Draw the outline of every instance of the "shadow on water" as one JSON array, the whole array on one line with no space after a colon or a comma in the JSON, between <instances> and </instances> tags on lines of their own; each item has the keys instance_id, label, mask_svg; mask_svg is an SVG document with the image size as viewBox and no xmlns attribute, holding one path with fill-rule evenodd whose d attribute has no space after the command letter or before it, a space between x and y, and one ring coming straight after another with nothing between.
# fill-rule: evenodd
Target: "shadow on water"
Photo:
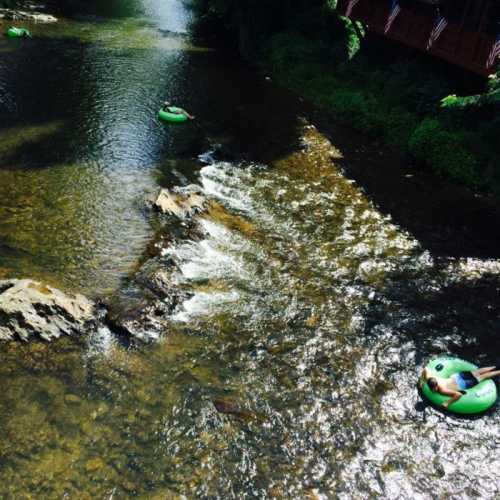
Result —
<instances>
[{"instance_id":1,"label":"shadow on water","mask_svg":"<svg viewBox=\"0 0 500 500\"><path fill-rule=\"evenodd\" d=\"M76 38L51 38L46 37L27 41L23 47L5 55L0 63L4 93L0 98L0 108L2 112L0 150L0 167L8 167L17 166L42 168L60 164L65 161L71 161L71 134L82 117L79 111L79 100L93 93L92 80L82 75L80 70L83 66L86 44Z\"/></svg>"},{"instance_id":2,"label":"shadow on water","mask_svg":"<svg viewBox=\"0 0 500 500\"><path fill-rule=\"evenodd\" d=\"M431 359L445 354L462 358L480 366L498 365L500 357L500 338L498 331L500 312L498 305L500 298L500 280L498 274L485 273L477 278L464 276L460 279L456 270L452 273L446 265L437 264L430 273L415 278L411 276L386 284L383 292L367 307L363 332L366 346L381 352L376 357L384 377L390 380L398 377L398 372L408 371L411 380L403 382L402 389L414 391L418 372ZM427 401L418 390L418 399L413 409L424 424L438 415L445 422L449 432L453 432L453 425L466 425L476 421L478 428L494 424L499 420L498 403L485 412L475 415L459 415L449 412Z\"/></svg>"},{"instance_id":3,"label":"shadow on water","mask_svg":"<svg viewBox=\"0 0 500 500\"><path fill-rule=\"evenodd\" d=\"M500 312L498 305L500 301L500 284L498 275L486 274L479 278L465 279L458 282L445 282L438 286L430 276L420 277L416 280L410 279L387 285L382 296L371 304L367 313L364 334L369 337L388 329L400 338L401 342L411 341L415 347L415 358L418 363L423 363L430 357L445 352L467 359L481 366L490 366L498 363L500 355L500 338L498 331Z\"/></svg>"},{"instance_id":4,"label":"shadow on water","mask_svg":"<svg viewBox=\"0 0 500 500\"><path fill-rule=\"evenodd\" d=\"M111 71L103 72L102 59L108 57L107 66L121 72L130 59L138 63L146 58L152 49L113 49L108 51L97 44L74 38L50 38L36 39L24 47L22 57L15 50L1 62L6 72L15 65L17 70L4 77L3 85L7 90L0 103L4 115L0 127L8 137L0 152L0 166L25 165L49 167L64 162L77 161L86 156L95 157L110 131L101 130L115 118L115 122L144 120L154 136L173 136L168 145L168 154L196 157L210 144L221 143L224 149L233 156L258 161L271 161L296 149L298 138L297 126L303 107L292 94L278 88L252 68L243 66L233 52L206 50L182 51L182 64L175 60L174 77L177 89L172 89L172 77L166 64L163 78L166 85L161 82L161 69L146 77L147 66L141 80L135 75L136 81L117 86ZM180 127L157 122L155 104L159 107L165 98L177 100L197 116L196 124ZM135 84L142 93L149 116L139 109L140 115L133 115L139 106L134 102L124 102L124 94ZM158 161L167 150L163 147L151 160ZM128 103L132 116L125 116ZM37 93L31 91L37 81ZM62 126L50 129L55 122ZM158 86L152 87L158 76ZM103 115L110 115L106 121ZM92 57L96 59L94 68Z\"/></svg>"},{"instance_id":5,"label":"shadow on water","mask_svg":"<svg viewBox=\"0 0 500 500\"><path fill-rule=\"evenodd\" d=\"M389 214L397 224L411 233L435 256L444 257L500 258L500 201L476 194L466 188L456 185L411 164L410 160L390 151L376 140L362 136L348 127L342 126L323 114L311 110L315 125L342 151L344 158L339 161L348 177L352 178L383 213Z\"/></svg>"}]
</instances>

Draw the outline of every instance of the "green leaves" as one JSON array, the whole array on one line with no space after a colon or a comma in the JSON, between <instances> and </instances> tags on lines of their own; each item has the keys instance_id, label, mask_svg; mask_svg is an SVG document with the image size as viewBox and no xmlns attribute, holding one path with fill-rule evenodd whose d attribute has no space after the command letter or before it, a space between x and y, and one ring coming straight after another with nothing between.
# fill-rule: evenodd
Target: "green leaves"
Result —
<instances>
[{"instance_id":1,"label":"green leaves","mask_svg":"<svg viewBox=\"0 0 500 500\"><path fill-rule=\"evenodd\" d=\"M453 131L445 129L439 121L433 118L425 118L415 130L412 135L409 142L409 151L415 158L427 164L435 170L439 172L447 175L456 181L470 185L477 185L479 180L476 169L476 162L473 156L464 146L465 140L463 134L459 131Z\"/></svg>"},{"instance_id":2,"label":"green leaves","mask_svg":"<svg viewBox=\"0 0 500 500\"><path fill-rule=\"evenodd\" d=\"M488 87L486 93L469 96L459 97L454 94L447 96L440 101L442 108L462 108L460 109L476 107L494 106L500 104L500 71L489 76Z\"/></svg>"}]
</instances>

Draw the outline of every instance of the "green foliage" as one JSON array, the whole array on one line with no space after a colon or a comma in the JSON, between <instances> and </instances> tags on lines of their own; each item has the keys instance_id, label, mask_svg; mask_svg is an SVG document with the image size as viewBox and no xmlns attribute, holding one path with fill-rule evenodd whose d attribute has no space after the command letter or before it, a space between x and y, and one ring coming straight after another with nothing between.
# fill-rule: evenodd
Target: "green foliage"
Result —
<instances>
[{"instance_id":1,"label":"green foliage","mask_svg":"<svg viewBox=\"0 0 500 500\"><path fill-rule=\"evenodd\" d=\"M280 72L293 70L299 66L303 66L303 62L306 61L310 64L316 62L320 62L324 51L324 48L309 38L297 33L290 33L286 32L277 34L271 39L268 49L268 60L275 71Z\"/></svg>"},{"instance_id":2,"label":"green foliage","mask_svg":"<svg viewBox=\"0 0 500 500\"><path fill-rule=\"evenodd\" d=\"M368 83L377 93L382 93L395 105L401 106L419 114L436 112L438 108L437 103L447 88L447 84L444 79L426 70L420 62L415 61L398 61L374 71L370 71L370 78ZM367 61L362 61L361 75L366 80L366 73ZM425 74L424 79L421 74Z\"/></svg>"},{"instance_id":3,"label":"green foliage","mask_svg":"<svg viewBox=\"0 0 500 500\"><path fill-rule=\"evenodd\" d=\"M494 157L498 141L491 138L492 130L488 127L467 133L461 127L461 117L441 114L439 104L440 98L447 89L447 83L444 78L431 74L417 62L397 62L383 67L369 62L370 54L361 54L353 61L346 61L336 68L325 64L324 60L331 49L320 40L313 40L297 33L284 32L274 36L269 45L268 60L276 76L289 87L306 96L320 106L331 111L339 121L344 122L364 133L383 138L386 143L408 152L419 162L458 182L476 186L485 185L480 176L481 171L479 162L486 164Z\"/></svg>"},{"instance_id":4,"label":"green foliage","mask_svg":"<svg viewBox=\"0 0 500 500\"><path fill-rule=\"evenodd\" d=\"M442 127L438 120L431 118L425 118L420 124L413 133L409 141L409 150L414 157L428 164L435 170L441 173L446 174L456 181L470 185L477 185L479 180L476 169L477 165L473 156L464 146L465 141L464 132L447 130Z\"/></svg>"},{"instance_id":5,"label":"green foliage","mask_svg":"<svg viewBox=\"0 0 500 500\"><path fill-rule=\"evenodd\" d=\"M361 47L362 40L366 34L362 23L350 19L345 17L339 18L344 22L345 36L345 46L347 54L347 58L351 61L359 51Z\"/></svg>"},{"instance_id":6,"label":"green foliage","mask_svg":"<svg viewBox=\"0 0 500 500\"><path fill-rule=\"evenodd\" d=\"M500 142L498 138L500 119L495 111L500 99L500 73L491 76L486 93L457 98L448 79L434 69L436 64L429 60L424 64L416 58L412 61L397 59L387 44L373 39L365 44L365 30L361 24L340 16L336 12L337 0L275 0L269 3L258 0L190 0L204 6L204 12L222 21L238 43L240 50L245 57L266 61L281 82L334 114L339 120L365 133L382 138L387 143L409 153L419 162L459 182L487 188L488 182L500 182Z\"/></svg>"},{"instance_id":7,"label":"green foliage","mask_svg":"<svg viewBox=\"0 0 500 500\"><path fill-rule=\"evenodd\" d=\"M452 94L447 96L441 100L441 106L444 108L461 109L479 107L487 107L500 105L500 71L489 76L488 88L485 93L471 96L459 97L455 94Z\"/></svg>"}]
</instances>

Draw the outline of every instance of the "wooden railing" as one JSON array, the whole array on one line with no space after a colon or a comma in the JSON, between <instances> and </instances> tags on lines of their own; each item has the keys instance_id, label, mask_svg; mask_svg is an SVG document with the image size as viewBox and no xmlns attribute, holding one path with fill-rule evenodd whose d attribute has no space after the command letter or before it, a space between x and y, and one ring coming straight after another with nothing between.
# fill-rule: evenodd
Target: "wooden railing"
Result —
<instances>
[{"instance_id":1,"label":"wooden railing","mask_svg":"<svg viewBox=\"0 0 500 500\"><path fill-rule=\"evenodd\" d=\"M500 21L499 17L500 5L499 0L463 0L459 2L448 2L440 0L338 0L338 10L340 14L363 22L372 31L407 45L421 50L479 74L487 75L493 72L498 62L500 39Z\"/></svg>"}]
</instances>

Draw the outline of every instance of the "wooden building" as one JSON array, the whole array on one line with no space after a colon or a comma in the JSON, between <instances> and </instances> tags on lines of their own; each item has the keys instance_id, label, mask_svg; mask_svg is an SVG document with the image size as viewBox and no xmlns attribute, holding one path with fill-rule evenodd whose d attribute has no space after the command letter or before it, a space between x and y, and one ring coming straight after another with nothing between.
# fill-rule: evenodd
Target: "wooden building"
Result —
<instances>
[{"instance_id":1,"label":"wooden building","mask_svg":"<svg viewBox=\"0 0 500 500\"><path fill-rule=\"evenodd\" d=\"M493 73L500 57L500 0L338 0L339 13L354 20L362 21L372 31L389 38L421 50L479 74L486 75Z\"/></svg>"}]
</instances>

